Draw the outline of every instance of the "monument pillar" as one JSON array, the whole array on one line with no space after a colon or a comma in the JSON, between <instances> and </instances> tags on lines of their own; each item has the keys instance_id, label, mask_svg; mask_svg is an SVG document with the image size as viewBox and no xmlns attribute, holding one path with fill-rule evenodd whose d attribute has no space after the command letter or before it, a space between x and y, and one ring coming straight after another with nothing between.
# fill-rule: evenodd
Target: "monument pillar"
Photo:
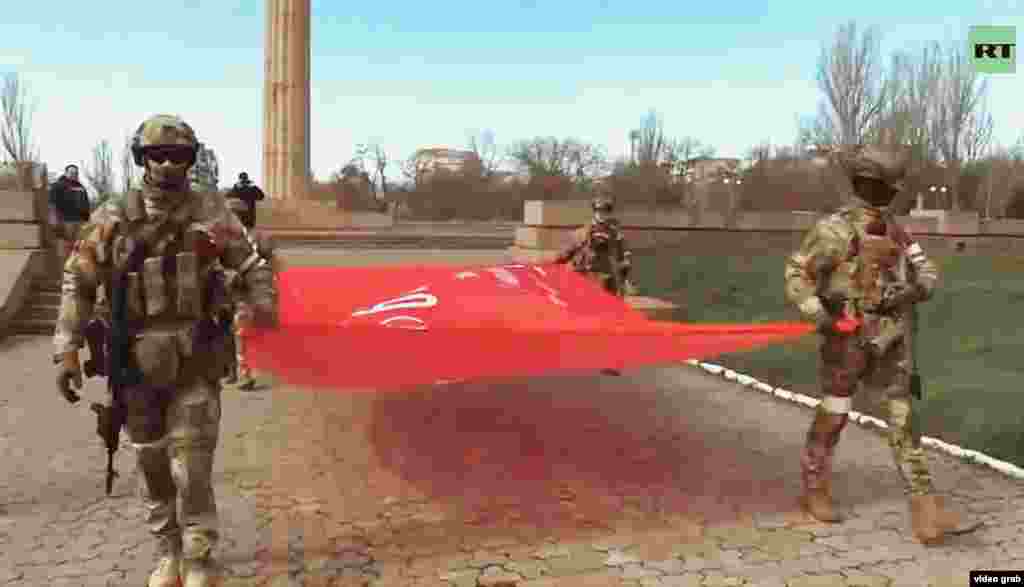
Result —
<instances>
[{"instance_id":1,"label":"monument pillar","mask_svg":"<svg viewBox=\"0 0 1024 587\"><path fill-rule=\"evenodd\" d=\"M263 165L263 183L266 192L271 199L295 201L306 198L309 191L310 75L310 0L267 0L266 5L264 107Z\"/></svg>"}]
</instances>

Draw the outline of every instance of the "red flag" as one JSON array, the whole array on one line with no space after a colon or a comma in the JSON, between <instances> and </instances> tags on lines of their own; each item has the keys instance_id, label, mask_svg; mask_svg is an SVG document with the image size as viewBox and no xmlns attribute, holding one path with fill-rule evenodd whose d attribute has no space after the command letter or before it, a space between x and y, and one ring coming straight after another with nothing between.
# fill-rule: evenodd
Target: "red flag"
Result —
<instances>
[{"instance_id":1,"label":"red flag","mask_svg":"<svg viewBox=\"0 0 1024 587\"><path fill-rule=\"evenodd\" d=\"M285 381L303 385L372 390L477 378L539 375L554 372L669 364L774 344L810 333L812 326L800 323L734 325L684 324L651 320L564 265L511 265L459 267L435 266L358 268L308 267L286 269L279 276L280 328L273 330L253 329L246 337L247 357L252 367L274 373Z\"/></svg>"}]
</instances>

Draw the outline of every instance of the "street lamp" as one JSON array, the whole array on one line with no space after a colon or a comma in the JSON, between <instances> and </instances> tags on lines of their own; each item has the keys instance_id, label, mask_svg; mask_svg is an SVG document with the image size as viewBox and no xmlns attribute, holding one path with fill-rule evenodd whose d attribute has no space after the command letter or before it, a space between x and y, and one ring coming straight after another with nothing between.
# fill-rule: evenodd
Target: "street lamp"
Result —
<instances>
[{"instance_id":1,"label":"street lamp","mask_svg":"<svg viewBox=\"0 0 1024 587\"><path fill-rule=\"evenodd\" d=\"M742 185L742 179L739 177L731 174L722 178L721 182L728 186L729 194L729 216L731 220L735 214L737 206L736 195L737 186Z\"/></svg>"},{"instance_id":2,"label":"street lamp","mask_svg":"<svg viewBox=\"0 0 1024 587\"><path fill-rule=\"evenodd\" d=\"M948 200L946 195L950 190L949 186L945 185L929 185L929 191L934 194L943 194L941 199L944 203ZM950 200L950 206L952 203Z\"/></svg>"}]
</instances>

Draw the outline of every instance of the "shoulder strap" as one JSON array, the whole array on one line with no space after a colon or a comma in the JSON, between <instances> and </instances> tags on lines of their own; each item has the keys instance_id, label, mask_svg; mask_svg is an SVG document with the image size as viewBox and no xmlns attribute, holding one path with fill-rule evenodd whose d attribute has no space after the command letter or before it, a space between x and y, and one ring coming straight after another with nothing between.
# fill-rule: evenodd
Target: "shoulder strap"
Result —
<instances>
[{"instance_id":1,"label":"shoulder strap","mask_svg":"<svg viewBox=\"0 0 1024 587\"><path fill-rule=\"evenodd\" d=\"M129 271L140 262L139 256L144 254L146 249L158 242L170 233L181 229L186 223L190 210L191 198L185 198L173 208L169 212L162 220L140 226L131 234L126 235L136 240L136 248L132 251L128 263ZM145 212L140 208L141 202L125 201L126 217L130 222L135 223L145 218ZM137 197L140 194L131 194L128 198ZM119 226L118 231L122 231Z\"/></svg>"}]
</instances>

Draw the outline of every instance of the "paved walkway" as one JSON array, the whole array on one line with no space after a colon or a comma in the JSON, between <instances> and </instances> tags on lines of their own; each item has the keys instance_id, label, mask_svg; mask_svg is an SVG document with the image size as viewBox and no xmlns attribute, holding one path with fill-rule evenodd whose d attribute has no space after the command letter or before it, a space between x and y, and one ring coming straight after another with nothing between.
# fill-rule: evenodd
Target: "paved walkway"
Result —
<instances>
[{"instance_id":1,"label":"paved walkway","mask_svg":"<svg viewBox=\"0 0 1024 587\"><path fill-rule=\"evenodd\" d=\"M747 391L689 367L632 372L622 377L567 377L452 386L390 394L313 392L281 386L252 393L225 390L222 444L217 463L217 490L224 531L221 554L232 575L227 585L550 586L644 585L705 587L732 586L967 586L969 569L1024 569L1024 484L935 453L933 460L937 481L960 505L989 522L982 531L927 550L908 539L906 506L884 441L873 432L851 427L839 448L835 492L851 518L834 527L812 523L796 512L798 453L810 415L807 410ZM103 496L104 452L87 405L103 395L99 379L89 383L82 404L70 407L52 390L49 340L40 336L0 340L0 369L6 381L0 401L0 508L0 585L20 587L118 585L141 586L151 563L152 546L141 524L130 450L120 452L114 497Z\"/></svg>"}]
</instances>

